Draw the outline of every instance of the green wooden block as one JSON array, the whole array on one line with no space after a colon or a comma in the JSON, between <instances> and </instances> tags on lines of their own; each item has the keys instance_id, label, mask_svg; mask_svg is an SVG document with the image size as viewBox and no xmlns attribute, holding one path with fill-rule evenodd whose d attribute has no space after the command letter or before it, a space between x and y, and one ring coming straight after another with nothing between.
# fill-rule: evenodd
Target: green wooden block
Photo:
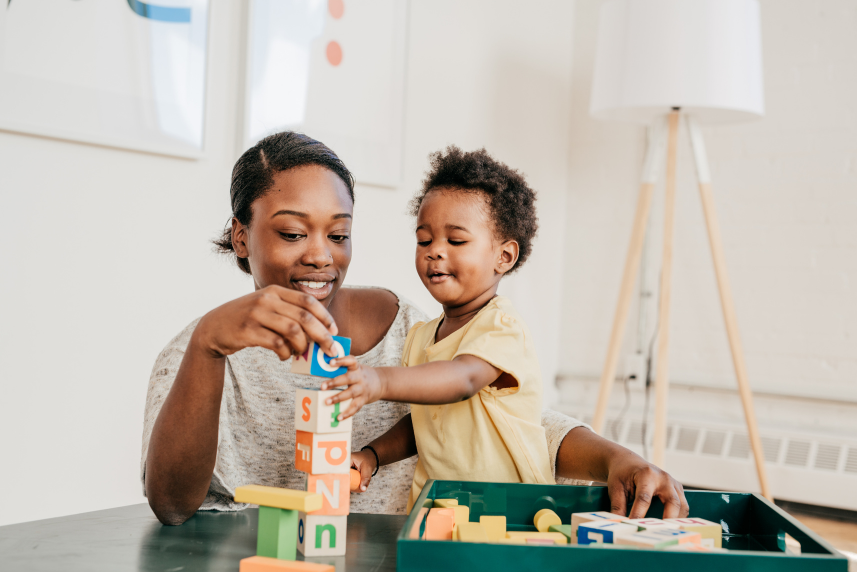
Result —
<instances>
[{"instance_id":1,"label":"green wooden block","mask_svg":"<svg viewBox=\"0 0 857 572\"><path fill-rule=\"evenodd\" d=\"M564 535L568 538L570 543L572 542L572 529L571 531L572 526L570 524L566 525L552 525L548 528L550 532L558 532Z\"/></svg>"},{"instance_id":2,"label":"green wooden block","mask_svg":"<svg viewBox=\"0 0 857 572\"><path fill-rule=\"evenodd\" d=\"M259 506L259 515L257 545L257 555L284 560L296 560L298 521L298 511Z\"/></svg>"}]
</instances>

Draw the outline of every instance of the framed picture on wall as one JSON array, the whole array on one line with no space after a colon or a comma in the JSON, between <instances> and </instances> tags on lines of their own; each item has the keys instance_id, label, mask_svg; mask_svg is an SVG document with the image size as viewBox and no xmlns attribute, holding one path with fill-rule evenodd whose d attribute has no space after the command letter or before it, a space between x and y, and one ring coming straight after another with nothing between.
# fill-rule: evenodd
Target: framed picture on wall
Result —
<instances>
[{"instance_id":1,"label":"framed picture on wall","mask_svg":"<svg viewBox=\"0 0 857 572\"><path fill-rule=\"evenodd\" d=\"M302 132L323 142L335 151L352 171L358 183L394 187L399 184L401 176L408 1L402 0L251 0L250 4L245 92L243 148L248 148L266 135L288 129Z\"/></svg>"},{"instance_id":2,"label":"framed picture on wall","mask_svg":"<svg viewBox=\"0 0 857 572\"><path fill-rule=\"evenodd\" d=\"M38 1L6 0L0 8L0 129L168 155L195 158L202 156L203 148L209 0L158 0L157 5L135 0Z\"/></svg>"}]
</instances>

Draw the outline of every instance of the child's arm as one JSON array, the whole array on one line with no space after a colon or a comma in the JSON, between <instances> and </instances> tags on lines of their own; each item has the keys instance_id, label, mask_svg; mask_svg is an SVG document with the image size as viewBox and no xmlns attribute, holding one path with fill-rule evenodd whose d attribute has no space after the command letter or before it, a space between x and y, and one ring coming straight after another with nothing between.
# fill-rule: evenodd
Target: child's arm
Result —
<instances>
[{"instance_id":1,"label":"child's arm","mask_svg":"<svg viewBox=\"0 0 857 572\"><path fill-rule=\"evenodd\" d=\"M506 373L481 359L470 355L461 355L450 361L438 361L411 367L388 367L374 368L359 364L353 356L348 356L331 361L331 365L348 367L348 372L323 384L321 389L329 389L342 386L349 386L345 390L327 400L328 405L352 398L351 406L339 416L342 420L354 415L366 404L381 400L430 405L454 403L468 399L490 384L497 382L507 385ZM516 385L514 381L510 385Z\"/></svg>"},{"instance_id":2,"label":"child's arm","mask_svg":"<svg viewBox=\"0 0 857 572\"><path fill-rule=\"evenodd\" d=\"M417 451L411 415L408 414L395 424L392 428L369 444L378 455L377 461L380 465L376 464L375 454L368 450L352 453L352 466L361 472L361 485L359 490L354 492L364 492L367 488L373 474L378 467L391 464L412 457Z\"/></svg>"}]
</instances>

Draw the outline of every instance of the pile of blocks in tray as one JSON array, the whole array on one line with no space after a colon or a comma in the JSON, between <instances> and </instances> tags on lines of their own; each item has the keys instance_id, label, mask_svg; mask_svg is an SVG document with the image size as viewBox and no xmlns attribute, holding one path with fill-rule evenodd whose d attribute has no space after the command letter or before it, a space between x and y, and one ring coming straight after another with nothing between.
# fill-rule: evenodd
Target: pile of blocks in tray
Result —
<instances>
[{"instance_id":1,"label":"pile of blocks in tray","mask_svg":"<svg viewBox=\"0 0 857 572\"><path fill-rule=\"evenodd\" d=\"M427 512L425 530L422 538L428 540L450 540L473 542L541 545L572 544L605 547L648 548L689 551L722 551L722 525L700 518L690 518L658 519L654 518L632 519L607 512L573 513L569 524L563 524L557 513L547 508L537 512L534 518L535 531L507 530L506 517L482 515L478 523L469 521L469 506L458 506L457 499L436 499L431 509L420 509Z\"/></svg>"},{"instance_id":2,"label":"pile of blocks in tray","mask_svg":"<svg viewBox=\"0 0 857 572\"><path fill-rule=\"evenodd\" d=\"M235 501L259 505L257 556L241 560L240 572L296 571L333 572L334 566L296 560L296 549L306 557L344 555L346 551L347 517L350 506L350 493L360 485L360 473L351 468L351 442L352 418L340 422L338 416L350 405L350 400L330 406L325 404L325 400L340 390L323 391L312 389L296 389L295 427L296 431L295 467L306 474L305 492L272 487L248 486L235 488ZM292 372L333 378L345 372L345 368L336 368L329 365L330 358L322 353L316 344L312 343L304 354L293 359ZM334 337L341 356L347 355L350 349L349 338Z\"/></svg>"}]
</instances>

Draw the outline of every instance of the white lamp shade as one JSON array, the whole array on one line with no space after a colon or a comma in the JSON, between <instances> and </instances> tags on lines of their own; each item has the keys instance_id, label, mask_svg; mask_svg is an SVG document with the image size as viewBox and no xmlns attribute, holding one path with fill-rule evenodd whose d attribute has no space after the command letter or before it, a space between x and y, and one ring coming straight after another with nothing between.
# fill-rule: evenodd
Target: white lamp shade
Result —
<instances>
[{"instance_id":1,"label":"white lamp shade","mask_svg":"<svg viewBox=\"0 0 857 572\"><path fill-rule=\"evenodd\" d=\"M601 8L590 112L596 118L648 122L667 113L674 107L679 107L703 122L716 123L740 122L761 117L764 113L760 21L758 0L608 0Z\"/></svg>"}]
</instances>

